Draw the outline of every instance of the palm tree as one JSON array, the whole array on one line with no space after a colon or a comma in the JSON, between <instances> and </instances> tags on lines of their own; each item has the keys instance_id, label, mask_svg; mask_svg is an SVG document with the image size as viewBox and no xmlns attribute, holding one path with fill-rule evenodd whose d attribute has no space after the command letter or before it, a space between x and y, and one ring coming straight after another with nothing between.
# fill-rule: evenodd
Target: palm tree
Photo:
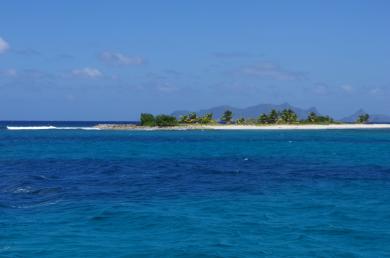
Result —
<instances>
[{"instance_id":1,"label":"palm tree","mask_svg":"<svg viewBox=\"0 0 390 258\"><path fill-rule=\"evenodd\" d=\"M284 109L281 114L281 118L284 123L288 123L288 124L292 123L296 123L298 119L298 118L295 112L291 109Z\"/></svg>"},{"instance_id":2,"label":"palm tree","mask_svg":"<svg viewBox=\"0 0 390 258\"><path fill-rule=\"evenodd\" d=\"M264 124L268 123L269 119L267 115L264 113L262 113L258 118L258 122L262 124Z\"/></svg>"},{"instance_id":3,"label":"palm tree","mask_svg":"<svg viewBox=\"0 0 390 258\"><path fill-rule=\"evenodd\" d=\"M365 113L367 114L363 114L359 115L358 119L355 121L358 123L363 123L361 124L366 123L367 123L369 119L369 114Z\"/></svg>"},{"instance_id":4,"label":"palm tree","mask_svg":"<svg viewBox=\"0 0 390 258\"><path fill-rule=\"evenodd\" d=\"M272 109L268 117L268 122L272 124L278 123L277 122L279 118L279 114L278 111L277 111L274 109Z\"/></svg>"},{"instance_id":5,"label":"palm tree","mask_svg":"<svg viewBox=\"0 0 390 258\"><path fill-rule=\"evenodd\" d=\"M313 123L317 122L318 118L315 112L310 112L307 119L308 122Z\"/></svg>"},{"instance_id":6,"label":"palm tree","mask_svg":"<svg viewBox=\"0 0 390 258\"><path fill-rule=\"evenodd\" d=\"M196 123L197 121L197 114L194 112L190 112L188 115L189 124L190 123Z\"/></svg>"},{"instance_id":7,"label":"palm tree","mask_svg":"<svg viewBox=\"0 0 390 258\"><path fill-rule=\"evenodd\" d=\"M230 124L233 116L233 114L230 110L226 110L223 114L221 118L221 121L227 124Z\"/></svg>"},{"instance_id":8,"label":"palm tree","mask_svg":"<svg viewBox=\"0 0 390 258\"><path fill-rule=\"evenodd\" d=\"M208 113L206 114L198 119L200 123L204 124L208 124L212 122L213 120L213 115L212 113Z\"/></svg>"}]
</instances>

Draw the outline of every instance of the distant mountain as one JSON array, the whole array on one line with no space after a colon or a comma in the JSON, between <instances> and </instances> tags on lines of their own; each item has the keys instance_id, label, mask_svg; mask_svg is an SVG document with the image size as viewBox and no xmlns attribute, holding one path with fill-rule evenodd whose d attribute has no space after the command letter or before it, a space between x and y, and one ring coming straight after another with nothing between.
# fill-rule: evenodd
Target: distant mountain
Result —
<instances>
[{"instance_id":1,"label":"distant mountain","mask_svg":"<svg viewBox=\"0 0 390 258\"><path fill-rule=\"evenodd\" d=\"M366 113L363 109L359 109L359 110L352 114L352 115L345 117L341 119L342 122L346 122L348 123L355 122L359 116ZM370 119L371 121L371 116Z\"/></svg>"},{"instance_id":2,"label":"distant mountain","mask_svg":"<svg viewBox=\"0 0 390 258\"><path fill-rule=\"evenodd\" d=\"M257 118L260 114L265 113L269 113L273 109L279 111L290 108L297 114L300 119L304 119L308 117L309 112L314 112L317 114L319 114L317 110L313 107L308 109L304 109L297 107L291 105L287 103L284 103L279 105L267 104L261 104L244 108L238 108L230 106L224 105L226 106L219 106L208 109L203 109L196 111L181 110L172 112L172 115L178 118L183 115L189 114L187 113L192 112L198 113L197 115L201 116L207 113L212 113L214 118L219 119L222 115L224 111L229 110L233 112L233 118L236 119L243 117L244 118Z\"/></svg>"},{"instance_id":3,"label":"distant mountain","mask_svg":"<svg viewBox=\"0 0 390 258\"><path fill-rule=\"evenodd\" d=\"M390 123L390 115L376 114L371 114L367 112L366 112L362 109L360 109L353 114L349 116L345 117L340 120L343 122L355 122L360 115L368 113L370 115L369 122L370 123Z\"/></svg>"}]
</instances>

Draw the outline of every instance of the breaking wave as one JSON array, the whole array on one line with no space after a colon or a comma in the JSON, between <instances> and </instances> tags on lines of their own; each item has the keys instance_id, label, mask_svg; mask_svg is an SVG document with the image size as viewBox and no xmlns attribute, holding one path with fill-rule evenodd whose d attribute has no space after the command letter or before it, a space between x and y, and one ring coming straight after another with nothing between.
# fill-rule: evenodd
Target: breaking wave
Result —
<instances>
[{"instance_id":1,"label":"breaking wave","mask_svg":"<svg viewBox=\"0 0 390 258\"><path fill-rule=\"evenodd\" d=\"M64 127L46 126L7 126L7 130L100 130L99 128L93 127Z\"/></svg>"}]
</instances>

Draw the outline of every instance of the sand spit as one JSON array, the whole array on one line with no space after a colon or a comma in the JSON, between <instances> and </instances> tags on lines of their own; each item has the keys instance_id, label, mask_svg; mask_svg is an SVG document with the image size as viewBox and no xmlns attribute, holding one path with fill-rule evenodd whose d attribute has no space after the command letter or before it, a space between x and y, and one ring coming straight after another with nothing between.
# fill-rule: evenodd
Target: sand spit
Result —
<instances>
[{"instance_id":1,"label":"sand spit","mask_svg":"<svg viewBox=\"0 0 390 258\"><path fill-rule=\"evenodd\" d=\"M135 130L144 131L167 130L317 130L340 129L390 129L390 124L331 124L327 125L315 124L293 125L183 125L171 127L149 127L139 126L132 124L100 124L95 126L97 128L103 130Z\"/></svg>"}]
</instances>

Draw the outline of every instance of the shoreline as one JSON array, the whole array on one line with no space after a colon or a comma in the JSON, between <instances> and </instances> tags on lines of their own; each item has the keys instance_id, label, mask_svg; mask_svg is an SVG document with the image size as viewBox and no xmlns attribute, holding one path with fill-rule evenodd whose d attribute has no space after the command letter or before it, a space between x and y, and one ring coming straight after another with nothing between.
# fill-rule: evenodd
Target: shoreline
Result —
<instances>
[{"instance_id":1,"label":"shoreline","mask_svg":"<svg viewBox=\"0 0 390 258\"><path fill-rule=\"evenodd\" d=\"M362 129L390 129L390 124L330 124L326 125L320 124L313 124L291 125L181 125L169 127L149 127L139 126L131 124L99 124L94 127L101 130L121 130L128 131L126 130L137 131L171 131L194 130L331 130Z\"/></svg>"}]
</instances>

